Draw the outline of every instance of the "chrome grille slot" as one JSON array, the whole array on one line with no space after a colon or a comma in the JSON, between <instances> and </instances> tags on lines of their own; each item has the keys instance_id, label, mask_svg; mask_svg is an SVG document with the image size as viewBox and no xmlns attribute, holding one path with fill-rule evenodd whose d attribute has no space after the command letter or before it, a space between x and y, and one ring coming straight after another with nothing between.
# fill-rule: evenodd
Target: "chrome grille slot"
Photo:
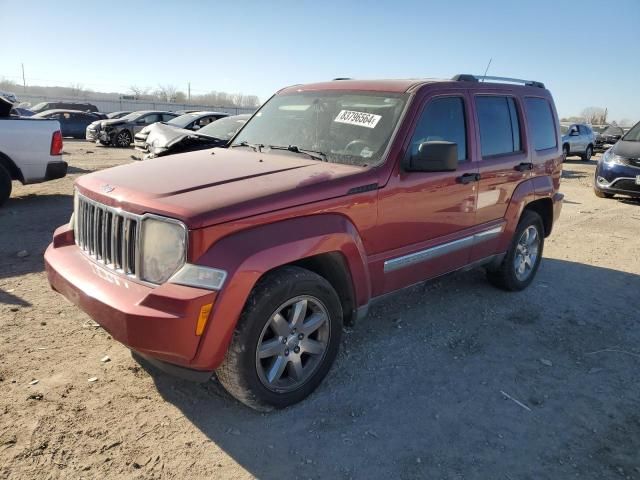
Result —
<instances>
[{"instance_id":1,"label":"chrome grille slot","mask_svg":"<svg viewBox=\"0 0 640 480\"><path fill-rule=\"evenodd\" d=\"M78 194L78 206L75 236L76 244L89 256L108 268L130 276L136 277L138 264L140 216L128 213L99 203Z\"/></svg>"}]
</instances>

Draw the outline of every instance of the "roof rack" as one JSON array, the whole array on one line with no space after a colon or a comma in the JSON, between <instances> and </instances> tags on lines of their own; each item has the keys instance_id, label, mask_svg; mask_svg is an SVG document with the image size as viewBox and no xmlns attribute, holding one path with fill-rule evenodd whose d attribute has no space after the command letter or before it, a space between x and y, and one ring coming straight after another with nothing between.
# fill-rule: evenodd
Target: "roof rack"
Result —
<instances>
[{"instance_id":1,"label":"roof rack","mask_svg":"<svg viewBox=\"0 0 640 480\"><path fill-rule=\"evenodd\" d=\"M338 78L333 78L332 81L351 80L353 79L349 77L336 77Z\"/></svg>"},{"instance_id":2,"label":"roof rack","mask_svg":"<svg viewBox=\"0 0 640 480\"><path fill-rule=\"evenodd\" d=\"M526 86L530 86L540 88L545 88L545 85L541 82L536 81L504 77L488 76L468 74L458 74L451 79L457 81L483 82L485 81L505 83L511 83L522 84Z\"/></svg>"}]
</instances>

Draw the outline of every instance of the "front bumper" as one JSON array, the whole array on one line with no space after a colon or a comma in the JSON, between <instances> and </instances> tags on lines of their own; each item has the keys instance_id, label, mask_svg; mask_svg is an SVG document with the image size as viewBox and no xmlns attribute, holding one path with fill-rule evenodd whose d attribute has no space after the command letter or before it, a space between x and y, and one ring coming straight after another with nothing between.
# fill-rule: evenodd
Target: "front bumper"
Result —
<instances>
[{"instance_id":1,"label":"front bumper","mask_svg":"<svg viewBox=\"0 0 640 480\"><path fill-rule=\"evenodd\" d=\"M107 145L111 144L113 136L115 136L116 132L115 130L101 130L98 134L98 141L103 144Z\"/></svg>"},{"instance_id":2,"label":"front bumper","mask_svg":"<svg viewBox=\"0 0 640 480\"><path fill-rule=\"evenodd\" d=\"M95 142L99 137L99 130L95 129L91 129L87 128L85 132L85 140Z\"/></svg>"},{"instance_id":3,"label":"front bumper","mask_svg":"<svg viewBox=\"0 0 640 480\"><path fill-rule=\"evenodd\" d=\"M52 180L62 178L66 176L68 168L67 162L63 161L56 161L54 162L49 162L47 165L45 175L45 180Z\"/></svg>"},{"instance_id":4,"label":"front bumper","mask_svg":"<svg viewBox=\"0 0 640 480\"><path fill-rule=\"evenodd\" d=\"M640 178L640 167L630 165L610 164L600 161L596 168L594 183L594 188L604 193L619 194L640 197L640 184L638 178Z\"/></svg>"},{"instance_id":5,"label":"front bumper","mask_svg":"<svg viewBox=\"0 0 640 480\"><path fill-rule=\"evenodd\" d=\"M53 242L45 253L45 266L49 282L54 290L60 293L85 312L121 343L148 358L188 369L191 360L195 357L201 338L195 334L196 323L202 305L215 302L216 292L173 284L165 284L154 288L134 281L107 269L84 254L74 241L73 232L67 225L56 229ZM209 373L198 370L203 376ZM182 370L177 367L173 373Z\"/></svg>"}]
</instances>

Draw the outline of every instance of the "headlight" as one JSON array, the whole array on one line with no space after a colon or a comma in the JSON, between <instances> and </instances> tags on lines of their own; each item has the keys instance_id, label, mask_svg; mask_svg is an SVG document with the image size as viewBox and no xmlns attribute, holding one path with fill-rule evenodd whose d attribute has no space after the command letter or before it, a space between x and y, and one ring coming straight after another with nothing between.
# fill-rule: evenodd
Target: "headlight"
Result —
<instances>
[{"instance_id":1,"label":"headlight","mask_svg":"<svg viewBox=\"0 0 640 480\"><path fill-rule=\"evenodd\" d=\"M186 252L186 227L181 223L176 221L148 216L142 220L141 237L141 279L152 283L159 284L165 283L185 262Z\"/></svg>"},{"instance_id":2,"label":"headlight","mask_svg":"<svg viewBox=\"0 0 640 480\"><path fill-rule=\"evenodd\" d=\"M622 165L623 163L623 157L620 157L620 156L613 153L613 148L610 148L604 153L602 158L605 163Z\"/></svg>"}]
</instances>

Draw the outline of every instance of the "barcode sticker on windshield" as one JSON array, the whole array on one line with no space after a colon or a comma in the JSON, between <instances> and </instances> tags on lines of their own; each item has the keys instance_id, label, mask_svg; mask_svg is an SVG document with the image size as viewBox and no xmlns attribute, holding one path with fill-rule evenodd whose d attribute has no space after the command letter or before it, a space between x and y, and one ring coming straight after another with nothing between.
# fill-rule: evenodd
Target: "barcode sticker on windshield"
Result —
<instances>
[{"instance_id":1,"label":"barcode sticker on windshield","mask_svg":"<svg viewBox=\"0 0 640 480\"><path fill-rule=\"evenodd\" d=\"M343 110L342 109L334 120L335 122L353 125L360 126L368 128L374 128L382 117L378 115L362 112Z\"/></svg>"}]
</instances>

